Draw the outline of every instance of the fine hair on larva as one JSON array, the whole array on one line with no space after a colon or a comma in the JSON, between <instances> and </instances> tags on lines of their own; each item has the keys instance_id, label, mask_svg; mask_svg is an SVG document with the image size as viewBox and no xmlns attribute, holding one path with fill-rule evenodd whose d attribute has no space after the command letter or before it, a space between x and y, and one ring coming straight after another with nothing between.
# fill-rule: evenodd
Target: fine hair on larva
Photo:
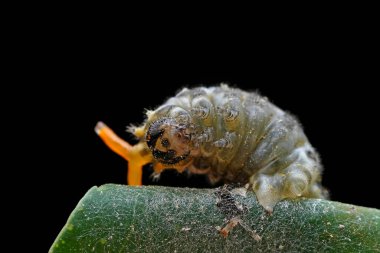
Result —
<instances>
[{"instance_id":1,"label":"fine hair on larva","mask_svg":"<svg viewBox=\"0 0 380 253\"><path fill-rule=\"evenodd\" d=\"M185 88L156 109L147 111L145 122L140 126L129 129L139 140L138 154L145 159L142 163L152 163L156 178L164 169L175 169L181 172L186 170L195 174L205 174L211 183L217 182L250 184L260 203L267 211L271 212L276 203L285 198L307 197L314 198L327 198L327 192L321 185L321 179L322 167L318 153L310 144L300 124L295 117L279 108L270 102L264 97L255 92L248 92L222 84L218 86L212 87ZM130 161L129 169L133 164L134 158L126 158Z\"/></svg>"}]
</instances>

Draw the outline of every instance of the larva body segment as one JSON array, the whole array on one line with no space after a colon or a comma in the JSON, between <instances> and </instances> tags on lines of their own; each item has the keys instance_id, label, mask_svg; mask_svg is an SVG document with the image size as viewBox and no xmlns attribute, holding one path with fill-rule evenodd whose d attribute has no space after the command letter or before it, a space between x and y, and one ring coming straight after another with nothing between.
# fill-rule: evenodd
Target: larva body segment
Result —
<instances>
[{"instance_id":1,"label":"larva body segment","mask_svg":"<svg viewBox=\"0 0 380 253\"><path fill-rule=\"evenodd\" d=\"M294 198L302 196L317 198L324 198L326 194L320 184L322 168L318 155L309 142L297 120L271 103L264 97L252 92L246 92L223 84L219 87L184 89L155 110L147 112L147 119L141 127L135 128L133 132L140 140L140 153L150 153L155 172L158 176L163 169L174 168L181 172L187 169L192 173L201 174L206 174L212 183L222 180L227 183L250 183L259 201L265 209L271 212L276 203L285 198Z\"/></svg>"}]
</instances>

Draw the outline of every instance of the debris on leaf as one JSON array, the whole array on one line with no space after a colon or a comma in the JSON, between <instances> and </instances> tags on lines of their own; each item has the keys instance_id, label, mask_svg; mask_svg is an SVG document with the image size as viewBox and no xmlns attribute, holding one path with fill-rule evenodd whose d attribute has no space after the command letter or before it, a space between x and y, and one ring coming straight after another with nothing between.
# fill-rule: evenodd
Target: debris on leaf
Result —
<instances>
[{"instance_id":1,"label":"debris on leaf","mask_svg":"<svg viewBox=\"0 0 380 253\"><path fill-rule=\"evenodd\" d=\"M227 220L227 224L222 228L219 226L216 228L225 239L233 229L233 228L239 224L247 231L251 234L252 238L256 241L261 241L262 238L253 230L247 225L243 222L242 218L247 211L247 207L244 204L240 203L235 199L234 195L239 195L245 197L248 187L249 189L249 183L243 187L233 188L233 185L227 185L227 184L222 187L217 189L215 194L218 198L216 205L222 213L226 216Z\"/></svg>"}]
</instances>

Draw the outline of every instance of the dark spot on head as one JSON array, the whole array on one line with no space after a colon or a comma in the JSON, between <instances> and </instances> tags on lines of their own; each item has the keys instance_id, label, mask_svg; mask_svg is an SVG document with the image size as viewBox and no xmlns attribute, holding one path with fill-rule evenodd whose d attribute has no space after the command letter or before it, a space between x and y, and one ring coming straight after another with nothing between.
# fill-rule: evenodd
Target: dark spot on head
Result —
<instances>
[{"instance_id":1,"label":"dark spot on head","mask_svg":"<svg viewBox=\"0 0 380 253\"><path fill-rule=\"evenodd\" d=\"M152 149L156 144L157 140L161 137L165 130L161 128L162 124L164 121L164 119L156 121L152 124L151 124L147 132L146 137L147 145Z\"/></svg>"},{"instance_id":2,"label":"dark spot on head","mask_svg":"<svg viewBox=\"0 0 380 253\"><path fill-rule=\"evenodd\" d=\"M191 135L185 125L177 123L174 118L162 118L155 121L149 126L146 136L146 141L149 148L152 152L153 157L163 164L168 164L172 165L176 164L185 159L190 155L190 148L189 144Z\"/></svg>"},{"instance_id":3,"label":"dark spot on head","mask_svg":"<svg viewBox=\"0 0 380 253\"><path fill-rule=\"evenodd\" d=\"M168 148L170 145L170 143L168 139L166 138L165 138L161 140L161 143L163 147Z\"/></svg>"},{"instance_id":4,"label":"dark spot on head","mask_svg":"<svg viewBox=\"0 0 380 253\"><path fill-rule=\"evenodd\" d=\"M176 164L185 159L188 157L189 153L180 156L176 156L176 151L172 150L168 150L167 152L164 152L156 149L152 151L152 153L155 159L159 160L161 163L166 164L172 165Z\"/></svg>"}]
</instances>

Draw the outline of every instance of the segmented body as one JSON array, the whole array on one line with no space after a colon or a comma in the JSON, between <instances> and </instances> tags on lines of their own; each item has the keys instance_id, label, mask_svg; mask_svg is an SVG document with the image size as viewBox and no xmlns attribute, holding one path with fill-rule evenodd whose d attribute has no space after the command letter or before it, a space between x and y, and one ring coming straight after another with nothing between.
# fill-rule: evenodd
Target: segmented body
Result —
<instances>
[{"instance_id":1,"label":"segmented body","mask_svg":"<svg viewBox=\"0 0 380 253\"><path fill-rule=\"evenodd\" d=\"M222 85L219 87L184 89L155 110L148 112L147 120L140 129L147 134L143 137L137 134L143 141L147 141L149 148L153 155L157 173L164 168L175 168L181 171L187 168L190 172L207 174L212 183L217 181L251 183L254 190L260 202L267 210L271 210L276 203L282 199L302 196L322 198L326 195L320 185L322 168L318 155L309 142L303 131L301 126L295 118L272 104L265 98L253 92L248 92Z\"/></svg>"}]
</instances>

